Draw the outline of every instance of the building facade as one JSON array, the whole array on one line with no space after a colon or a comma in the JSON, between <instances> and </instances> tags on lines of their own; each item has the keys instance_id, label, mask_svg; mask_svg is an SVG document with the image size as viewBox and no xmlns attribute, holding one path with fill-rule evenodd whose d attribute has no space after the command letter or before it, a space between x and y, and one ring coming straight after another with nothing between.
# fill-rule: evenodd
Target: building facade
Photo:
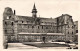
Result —
<instances>
[{"instance_id":1,"label":"building facade","mask_svg":"<svg viewBox=\"0 0 80 51\"><path fill-rule=\"evenodd\" d=\"M67 14L63 14L60 16L56 18L49 18L37 17L37 10L35 4L34 5L32 11L32 16L22 16L16 15L16 13L15 9L13 13L12 8L8 7L5 8L3 15L3 28L5 36L8 36L8 39L12 39L10 38L12 37L9 38L9 36L11 36L15 38L18 39L18 35L23 36L23 34L22 35L18 33L24 33L26 34L25 36L29 37L30 32L31 33L35 33L34 36L34 40L37 39L42 39L41 38L41 37L45 37L47 41L49 39L51 39L49 38L56 40L54 39L61 40L70 41L74 41L75 39L75 34L76 34L75 30L75 26L71 15ZM37 38L37 34L38 34L41 33L40 35L40 38L39 37L39 35ZM29 34L27 36L26 32L27 33ZM28 38L23 38L26 39Z\"/></svg>"},{"instance_id":2,"label":"building facade","mask_svg":"<svg viewBox=\"0 0 80 51\"><path fill-rule=\"evenodd\" d=\"M75 33L76 31L75 37L75 41L78 42L78 21L76 21L74 22L75 28Z\"/></svg>"}]
</instances>

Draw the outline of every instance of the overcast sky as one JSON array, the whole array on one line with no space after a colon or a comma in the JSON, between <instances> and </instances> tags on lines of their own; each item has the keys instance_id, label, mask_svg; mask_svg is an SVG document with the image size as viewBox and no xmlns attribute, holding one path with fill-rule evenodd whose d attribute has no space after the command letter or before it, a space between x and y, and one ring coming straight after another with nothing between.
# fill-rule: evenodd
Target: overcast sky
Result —
<instances>
[{"instance_id":1,"label":"overcast sky","mask_svg":"<svg viewBox=\"0 0 80 51\"><path fill-rule=\"evenodd\" d=\"M40 14L40 17L47 17L52 18L50 17L55 18L63 14L68 14L72 16L74 17L72 17L74 21L75 21L79 20L80 14L79 15L80 11L80 7L79 9L80 4L79 1L75 0L8 0L4 1L6 0L1 0L0 3L0 15L2 16L3 12L5 7L11 7L13 11L15 8L16 12L16 15L31 16L32 16L32 13L31 13L34 3L34 1L38 12L37 15L38 17ZM1 18L1 17L0 17L0 18Z\"/></svg>"}]
</instances>

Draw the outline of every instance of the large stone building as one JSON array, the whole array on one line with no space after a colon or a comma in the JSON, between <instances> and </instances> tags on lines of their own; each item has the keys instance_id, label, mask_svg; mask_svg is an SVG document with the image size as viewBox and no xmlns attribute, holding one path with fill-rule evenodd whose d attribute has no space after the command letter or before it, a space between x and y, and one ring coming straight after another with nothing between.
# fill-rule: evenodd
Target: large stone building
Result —
<instances>
[{"instance_id":1,"label":"large stone building","mask_svg":"<svg viewBox=\"0 0 80 51\"><path fill-rule=\"evenodd\" d=\"M22 38L27 39L28 38L29 39L32 37L33 37L35 38L31 38L35 40L36 42L37 40L36 40L34 39L39 39L38 40L39 41L41 41L42 37L45 37L47 42L49 38L50 41L50 39L55 40L61 40L70 41L74 41L75 40L75 36L76 32L75 31L75 26L73 21L72 16L71 16L68 14L62 14L61 16L54 18L49 18L37 17L37 10L35 6L35 3L32 10L32 16L22 16L16 15L16 11L14 9L14 14L11 8L10 7L6 7L3 14L3 28L5 36L8 36L8 39L11 39L11 37L14 37L12 39L17 38L18 39ZM18 36L22 36L23 37L18 37ZM24 41L28 41L28 40L24 40ZM77 32L78 30L79 29L76 30ZM30 35L30 38L29 37Z\"/></svg>"}]
</instances>

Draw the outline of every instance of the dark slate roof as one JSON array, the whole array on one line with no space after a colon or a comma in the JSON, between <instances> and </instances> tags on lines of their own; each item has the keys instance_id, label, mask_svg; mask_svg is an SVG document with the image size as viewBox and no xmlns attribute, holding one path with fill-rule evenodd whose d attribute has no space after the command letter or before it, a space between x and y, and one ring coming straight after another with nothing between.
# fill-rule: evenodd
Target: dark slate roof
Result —
<instances>
[{"instance_id":1,"label":"dark slate roof","mask_svg":"<svg viewBox=\"0 0 80 51\"><path fill-rule=\"evenodd\" d=\"M30 21L34 21L33 17L29 16L20 16L16 15L16 19L17 18L16 20L22 20Z\"/></svg>"},{"instance_id":2,"label":"dark slate roof","mask_svg":"<svg viewBox=\"0 0 80 51\"><path fill-rule=\"evenodd\" d=\"M47 18L41 17L37 17L36 21L43 22L50 22L57 23L58 26L60 22L62 24L60 25L66 24L67 20L65 20L65 16L73 17L67 14L62 14L62 15L58 17L53 19L54 18ZM24 16L16 15L17 20L16 18L16 20L28 21L32 21L32 22L36 20L31 16ZM67 17L66 19L68 19Z\"/></svg>"},{"instance_id":3,"label":"dark slate roof","mask_svg":"<svg viewBox=\"0 0 80 51\"><path fill-rule=\"evenodd\" d=\"M55 19L51 18L45 18L39 17L41 23L42 22L52 22L57 23L57 20L54 18Z\"/></svg>"},{"instance_id":4,"label":"dark slate roof","mask_svg":"<svg viewBox=\"0 0 80 51\"><path fill-rule=\"evenodd\" d=\"M31 16L24 16L16 15L16 20L23 20L30 21L34 21L34 18ZM42 22L55 22L54 19L50 18L46 18L38 17L36 18L38 19Z\"/></svg>"}]
</instances>

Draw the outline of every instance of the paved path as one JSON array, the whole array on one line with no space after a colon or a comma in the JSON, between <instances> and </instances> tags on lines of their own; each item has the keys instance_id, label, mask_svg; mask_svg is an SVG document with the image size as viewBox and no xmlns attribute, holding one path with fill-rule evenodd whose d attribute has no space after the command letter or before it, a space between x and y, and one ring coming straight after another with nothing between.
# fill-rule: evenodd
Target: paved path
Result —
<instances>
[{"instance_id":1,"label":"paved path","mask_svg":"<svg viewBox=\"0 0 80 51\"><path fill-rule=\"evenodd\" d=\"M25 45L21 43L8 43L8 49L33 49L37 48L37 47Z\"/></svg>"}]
</instances>

